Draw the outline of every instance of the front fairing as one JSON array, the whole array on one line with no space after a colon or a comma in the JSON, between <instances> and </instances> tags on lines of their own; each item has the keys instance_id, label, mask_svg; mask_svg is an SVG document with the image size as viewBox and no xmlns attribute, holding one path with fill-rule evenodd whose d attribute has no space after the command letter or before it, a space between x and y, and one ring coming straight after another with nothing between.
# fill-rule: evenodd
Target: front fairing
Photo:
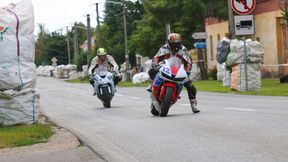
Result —
<instances>
[{"instance_id":1,"label":"front fairing","mask_svg":"<svg viewBox=\"0 0 288 162\"><path fill-rule=\"evenodd\" d=\"M107 71L102 71L104 72L100 72L95 75L94 74L93 80L94 78L94 89L97 94L100 94L98 93L100 88L105 86L109 86L112 94L114 95L114 85L113 74Z\"/></svg>"}]
</instances>

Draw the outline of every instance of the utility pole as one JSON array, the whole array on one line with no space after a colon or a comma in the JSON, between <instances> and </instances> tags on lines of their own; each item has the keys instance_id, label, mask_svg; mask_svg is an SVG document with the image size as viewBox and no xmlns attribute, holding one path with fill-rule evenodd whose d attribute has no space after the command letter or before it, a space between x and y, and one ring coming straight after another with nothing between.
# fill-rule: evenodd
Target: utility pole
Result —
<instances>
[{"instance_id":1,"label":"utility pole","mask_svg":"<svg viewBox=\"0 0 288 162\"><path fill-rule=\"evenodd\" d=\"M87 64L89 68L89 66L90 60L89 60L91 52L91 34L92 36L91 32L90 19L90 14L87 14L87 45L88 49L87 54Z\"/></svg>"},{"instance_id":2,"label":"utility pole","mask_svg":"<svg viewBox=\"0 0 288 162\"><path fill-rule=\"evenodd\" d=\"M127 34L126 19L126 15L125 2L126 1L122 0L123 10L123 18L124 30L124 34L125 50L125 58L126 66L127 80L130 80L130 78L128 74L129 66L129 62L128 49L128 45Z\"/></svg>"},{"instance_id":3,"label":"utility pole","mask_svg":"<svg viewBox=\"0 0 288 162\"><path fill-rule=\"evenodd\" d=\"M67 39L66 37L67 44L68 58L68 64L71 64L71 60L70 51L70 46L69 39L68 26L66 26L66 33Z\"/></svg>"},{"instance_id":4,"label":"utility pole","mask_svg":"<svg viewBox=\"0 0 288 162\"><path fill-rule=\"evenodd\" d=\"M101 46L101 32L99 18L98 3L96 3L96 11L97 19L96 17L97 21L97 27L98 41L98 48L101 48L102 44Z\"/></svg>"},{"instance_id":5,"label":"utility pole","mask_svg":"<svg viewBox=\"0 0 288 162\"><path fill-rule=\"evenodd\" d=\"M78 33L76 28L74 28L73 31L73 37L74 51L74 64L78 63L77 62L77 56L79 47L78 44Z\"/></svg>"},{"instance_id":6,"label":"utility pole","mask_svg":"<svg viewBox=\"0 0 288 162\"><path fill-rule=\"evenodd\" d=\"M235 37L235 27L234 20L234 16L232 8L231 0L227 0L228 2L228 19L229 17L228 22L229 26L228 29L229 27L229 32L232 39L236 38Z\"/></svg>"},{"instance_id":7,"label":"utility pole","mask_svg":"<svg viewBox=\"0 0 288 162\"><path fill-rule=\"evenodd\" d=\"M171 32L170 25L171 24L167 22L165 23L165 27L166 31L165 29L166 33L166 37L168 37L168 36Z\"/></svg>"}]
</instances>

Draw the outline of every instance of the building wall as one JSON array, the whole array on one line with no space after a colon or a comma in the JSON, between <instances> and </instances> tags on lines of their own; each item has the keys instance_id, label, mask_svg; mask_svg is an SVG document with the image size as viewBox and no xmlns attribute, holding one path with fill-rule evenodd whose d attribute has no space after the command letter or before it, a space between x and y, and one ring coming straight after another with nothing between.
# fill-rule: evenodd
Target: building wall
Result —
<instances>
[{"instance_id":1,"label":"building wall","mask_svg":"<svg viewBox=\"0 0 288 162\"><path fill-rule=\"evenodd\" d=\"M207 41L206 39L207 45L207 61L208 69L213 67L217 65L216 57L217 47L218 42L225 36L225 33L228 33L228 23L227 21L223 22L217 22L217 20L213 18L210 18L210 20L207 20L206 23L206 31L208 34ZM214 23L210 24L213 21L218 23Z\"/></svg>"},{"instance_id":2,"label":"building wall","mask_svg":"<svg viewBox=\"0 0 288 162\"><path fill-rule=\"evenodd\" d=\"M259 40L263 45L265 49L264 60L264 64L269 65L275 65L279 64L279 57L281 52L282 44L282 39L279 35L279 31L281 31L281 25L279 20L282 17L281 10L264 12L259 12L255 17L254 15L255 29L255 35L249 37L253 40ZM223 22L219 22L214 19L206 19L206 32L208 33L207 44L207 59L208 69L216 65L217 65L216 56L217 49L217 45L219 41L219 35L221 40L225 35L225 33L228 33L228 21ZM277 73L279 67L275 66L266 66L265 68Z\"/></svg>"},{"instance_id":3,"label":"building wall","mask_svg":"<svg viewBox=\"0 0 288 162\"><path fill-rule=\"evenodd\" d=\"M282 17L280 11L271 11L273 12L263 13L256 16L255 17L255 34L254 38L260 41L264 46L265 51L264 58L264 64L271 64L273 65L278 64L278 52L277 43L279 43L277 39L278 39L277 35L277 31L279 28L277 29L277 17Z\"/></svg>"}]
</instances>

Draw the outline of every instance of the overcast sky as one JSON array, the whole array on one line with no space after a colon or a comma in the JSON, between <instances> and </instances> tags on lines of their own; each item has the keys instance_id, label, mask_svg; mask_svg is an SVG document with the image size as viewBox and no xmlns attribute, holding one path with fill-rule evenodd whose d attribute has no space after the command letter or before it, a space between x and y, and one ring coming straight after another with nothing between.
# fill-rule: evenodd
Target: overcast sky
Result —
<instances>
[{"instance_id":1,"label":"overcast sky","mask_svg":"<svg viewBox=\"0 0 288 162\"><path fill-rule=\"evenodd\" d=\"M96 7L92 3L99 3L99 12L100 16L103 15L104 5L105 0L32 0L34 8L35 19L36 29L35 33L37 33L37 23L45 24L46 29L47 29L51 32L61 28L65 28L65 26L71 26L75 22L82 21L86 26L86 14L91 14L91 25L96 27ZM0 0L0 6L3 7L8 5L11 3L16 3L22 0Z\"/></svg>"}]
</instances>

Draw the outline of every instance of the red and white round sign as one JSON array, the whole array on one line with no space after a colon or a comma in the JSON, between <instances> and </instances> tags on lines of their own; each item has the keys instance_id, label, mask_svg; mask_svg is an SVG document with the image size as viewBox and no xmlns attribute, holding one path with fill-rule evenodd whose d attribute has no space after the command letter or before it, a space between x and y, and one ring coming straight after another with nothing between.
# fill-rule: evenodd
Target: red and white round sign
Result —
<instances>
[{"instance_id":1,"label":"red and white round sign","mask_svg":"<svg viewBox=\"0 0 288 162\"><path fill-rule=\"evenodd\" d=\"M256 3L256 0L231 0L231 4L233 9L237 14L244 15L251 13L255 7Z\"/></svg>"}]
</instances>

